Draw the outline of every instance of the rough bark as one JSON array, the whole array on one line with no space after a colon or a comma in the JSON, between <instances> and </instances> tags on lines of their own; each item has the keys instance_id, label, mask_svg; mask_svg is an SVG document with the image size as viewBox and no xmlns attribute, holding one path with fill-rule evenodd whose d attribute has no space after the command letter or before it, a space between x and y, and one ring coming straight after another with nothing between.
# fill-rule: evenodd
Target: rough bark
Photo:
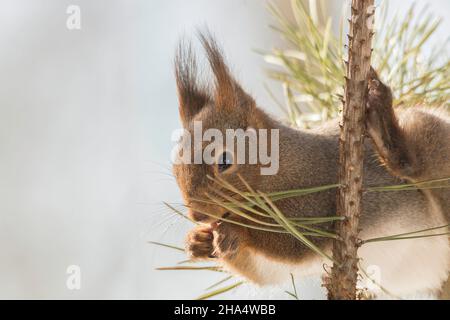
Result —
<instances>
[{"instance_id":1,"label":"rough bark","mask_svg":"<svg viewBox=\"0 0 450 320\"><path fill-rule=\"evenodd\" d=\"M340 138L340 158L339 181L342 186L338 189L337 204L337 215L347 218L336 224L336 231L342 240L334 242L333 249L333 256L334 262L331 272L331 276L325 284L328 290L328 299L353 300L357 297L356 288L358 265L357 250L359 246L358 229L359 218L362 211L363 160L363 143L365 127L365 111L367 95L367 79L370 67L371 53L371 47L373 31L372 27L374 10L374 0L352 0L350 26L348 38L348 58L345 82L345 95Z\"/></svg>"}]
</instances>

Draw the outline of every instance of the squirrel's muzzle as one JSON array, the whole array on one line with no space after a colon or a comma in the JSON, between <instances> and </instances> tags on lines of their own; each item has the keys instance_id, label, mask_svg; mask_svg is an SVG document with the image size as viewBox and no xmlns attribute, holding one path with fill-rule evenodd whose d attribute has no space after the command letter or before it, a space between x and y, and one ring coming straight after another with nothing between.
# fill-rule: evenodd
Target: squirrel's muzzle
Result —
<instances>
[{"instance_id":1,"label":"squirrel's muzzle","mask_svg":"<svg viewBox=\"0 0 450 320\"><path fill-rule=\"evenodd\" d=\"M188 214L189 217L195 221L200 222L208 222L208 220L214 220L213 218L209 216L198 212L191 209L189 209L187 214Z\"/></svg>"},{"instance_id":2,"label":"squirrel's muzzle","mask_svg":"<svg viewBox=\"0 0 450 320\"><path fill-rule=\"evenodd\" d=\"M197 222L208 223L209 223L220 220L221 216L223 218L225 218L229 216L229 212L226 212L220 215L216 218L212 217L213 216L206 215L191 209L189 209L187 215L189 216L188 217Z\"/></svg>"}]
</instances>

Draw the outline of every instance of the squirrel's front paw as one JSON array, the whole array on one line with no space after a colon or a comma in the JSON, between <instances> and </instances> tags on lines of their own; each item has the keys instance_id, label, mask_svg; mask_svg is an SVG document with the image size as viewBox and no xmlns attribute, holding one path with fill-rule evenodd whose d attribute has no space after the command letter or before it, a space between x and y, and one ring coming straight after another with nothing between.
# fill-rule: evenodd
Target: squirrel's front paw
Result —
<instances>
[{"instance_id":1,"label":"squirrel's front paw","mask_svg":"<svg viewBox=\"0 0 450 320\"><path fill-rule=\"evenodd\" d=\"M367 111L366 124L367 130L377 146L382 157L386 157L384 144L389 140L388 136L391 128L395 125L395 116L392 107L392 96L390 88L388 87L379 80L378 76L373 68L371 68L369 74L367 92Z\"/></svg>"},{"instance_id":2,"label":"squirrel's front paw","mask_svg":"<svg viewBox=\"0 0 450 320\"><path fill-rule=\"evenodd\" d=\"M237 227L234 225L227 223L219 223L213 227L209 226L199 226L189 232L186 241L186 252L191 259L197 260L215 258L228 258L232 257L237 253L238 249L246 234L242 227Z\"/></svg>"},{"instance_id":3,"label":"squirrel's front paw","mask_svg":"<svg viewBox=\"0 0 450 320\"><path fill-rule=\"evenodd\" d=\"M213 237L212 228L209 226L199 226L189 232L186 241L186 251L189 257L194 260L199 259L204 259L213 258Z\"/></svg>"},{"instance_id":4,"label":"squirrel's front paw","mask_svg":"<svg viewBox=\"0 0 450 320\"><path fill-rule=\"evenodd\" d=\"M243 237L243 228L227 223L220 223L213 231L214 238L213 241L213 249L214 247L213 255L220 258L226 258L233 257L237 252L241 241Z\"/></svg>"}]
</instances>

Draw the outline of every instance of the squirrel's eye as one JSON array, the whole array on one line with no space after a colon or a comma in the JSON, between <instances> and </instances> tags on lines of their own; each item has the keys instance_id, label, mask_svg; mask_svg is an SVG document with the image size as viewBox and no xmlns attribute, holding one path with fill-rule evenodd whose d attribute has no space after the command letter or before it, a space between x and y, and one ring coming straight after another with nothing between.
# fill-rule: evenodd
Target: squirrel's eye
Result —
<instances>
[{"instance_id":1,"label":"squirrel's eye","mask_svg":"<svg viewBox=\"0 0 450 320\"><path fill-rule=\"evenodd\" d=\"M233 157L232 153L228 151L224 151L219 157L217 161L218 169L219 172L222 172L226 170L232 166L233 164Z\"/></svg>"}]
</instances>

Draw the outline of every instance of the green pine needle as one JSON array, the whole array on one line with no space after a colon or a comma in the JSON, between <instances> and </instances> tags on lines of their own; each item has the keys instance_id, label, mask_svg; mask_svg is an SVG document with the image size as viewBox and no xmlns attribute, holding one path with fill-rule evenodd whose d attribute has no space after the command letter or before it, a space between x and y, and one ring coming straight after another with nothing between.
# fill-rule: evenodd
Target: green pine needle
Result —
<instances>
[{"instance_id":1,"label":"green pine needle","mask_svg":"<svg viewBox=\"0 0 450 320\"><path fill-rule=\"evenodd\" d=\"M220 288L211 292L209 292L196 298L196 300L203 300L208 299L227 292L236 288L246 282L242 281L236 282L237 283Z\"/></svg>"},{"instance_id":2,"label":"green pine needle","mask_svg":"<svg viewBox=\"0 0 450 320\"><path fill-rule=\"evenodd\" d=\"M296 300L300 300L299 299L295 283L294 277L292 273L290 274L291 278L291 281L293 289L293 292L287 291L284 292L288 294L291 296Z\"/></svg>"},{"instance_id":3,"label":"green pine needle","mask_svg":"<svg viewBox=\"0 0 450 320\"><path fill-rule=\"evenodd\" d=\"M286 100L286 113L291 124L300 127L312 127L337 116L342 103L345 68L346 50L344 46L344 19L349 15L344 11L340 19L340 29L338 35L331 33L332 17L317 20L310 17L317 8L309 8L300 0L293 0L291 7L296 20L292 22L275 5L270 5L269 9L278 22L273 27L290 45L290 49L276 49L264 55L266 61L273 66L268 72L272 78L280 81L283 87ZM430 14L426 6L418 8L414 3L400 21L394 13L392 20L387 20L388 1L383 1L381 8L377 10L375 19L378 29L375 34L373 57L373 64L382 79L392 88L395 106L408 106L423 105L432 107L441 106L450 110L450 61L447 53L448 39L435 46L434 50L425 50L437 42L433 37L442 20Z\"/></svg>"},{"instance_id":4,"label":"green pine needle","mask_svg":"<svg viewBox=\"0 0 450 320\"><path fill-rule=\"evenodd\" d=\"M185 252L185 250L183 248L171 245L158 242L153 241L149 241L148 243L156 245L165 247L173 249L178 251Z\"/></svg>"}]
</instances>

